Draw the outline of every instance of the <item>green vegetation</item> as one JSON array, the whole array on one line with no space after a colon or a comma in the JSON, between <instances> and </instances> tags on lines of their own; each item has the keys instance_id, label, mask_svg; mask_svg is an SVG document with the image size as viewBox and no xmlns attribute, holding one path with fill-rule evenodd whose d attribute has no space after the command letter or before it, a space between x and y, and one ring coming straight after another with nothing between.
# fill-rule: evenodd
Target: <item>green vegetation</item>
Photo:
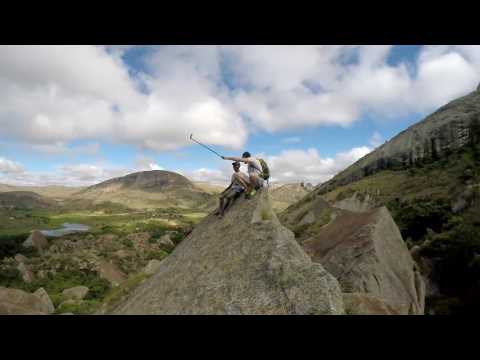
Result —
<instances>
[{"instance_id":1,"label":"green vegetation","mask_svg":"<svg viewBox=\"0 0 480 360\"><path fill-rule=\"evenodd\" d=\"M0 235L0 259L3 259L5 257L12 257L19 253L23 253L24 255L29 256L33 255L37 252L32 248L27 249L22 246L22 243L28 238L29 234L5 235Z\"/></svg>"},{"instance_id":2,"label":"green vegetation","mask_svg":"<svg viewBox=\"0 0 480 360\"><path fill-rule=\"evenodd\" d=\"M54 274L50 273L43 279L38 278L30 283L25 283L22 279L20 273L15 269L12 269L0 272L0 286L14 288L23 290L27 292L35 292L38 288L43 287L49 295L56 308L63 302L62 294L63 290L77 286L85 286L89 288L89 292L82 304L72 304L66 305L68 309L61 308L56 312L69 312L81 314L86 314L88 309L93 310L93 305L99 305L111 287L107 280L99 278L96 272L84 270L65 270L57 272Z\"/></svg>"}]
</instances>

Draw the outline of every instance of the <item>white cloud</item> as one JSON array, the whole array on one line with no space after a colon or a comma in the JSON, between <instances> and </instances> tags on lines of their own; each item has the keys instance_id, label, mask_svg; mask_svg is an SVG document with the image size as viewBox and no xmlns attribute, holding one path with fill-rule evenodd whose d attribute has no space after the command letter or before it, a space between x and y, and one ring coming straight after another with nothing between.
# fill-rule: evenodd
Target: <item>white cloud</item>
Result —
<instances>
[{"instance_id":1,"label":"white cloud","mask_svg":"<svg viewBox=\"0 0 480 360\"><path fill-rule=\"evenodd\" d=\"M271 156L267 156L266 160L269 166L271 175L271 182L283 182L283 183L304 181L316 184L329 180L334 175L370 152L372 149L364 146L355 148L345 152L341 152L332 157L321 157L317 149L313 148L306 150L286 150L277 155Z\"/></svg>"},{"instance_id":2,"label":"white cloud","mask_svg":"<svg viewBox=\"0 0 480 360\"><path fill-rule=\"evenodd\" d=\"M24 170L23 166L17 162L12 161L2 157L0 157L0 173L11 174L15 174L22 173Z\"/></svg>"},{"instance_id":3,"label":"white cloud","mask_svg":"<svg viewBox=\"0 0 480 360\"><path fill-rule=\"evenodd\" d=\"M222 184L227 183L230 178L231 174L230 172L230 176L223 171L217 169L202 168L189 172L184 172L184 176L192 180L197 181L208 182L214 184Z\"/></svg>"},{"instance_id":4,"label":"white cloud","mask_svg":"<svg viewBox=\"0 0 480 360\"><path fill-rule=\"evenodd\" d=\"M134 170L139 171L162 170L164 170L165 169L158 164L152 158L148 157L142 155L142 156L137 157L136 163L135 165L136 169Z\"/></svg>"},{"instance_id":5,"label":"white cloud","mask_svg":"<svg viewBox=\"0 0 480 360\"><path fill-rule=\"evenodd\" d=\"M205 79L206 73L197 66L202 56L196 56L193 63L183 62L175 53L169 57L165 55L169 48L157 52L151 61L156 70L165 68L166 71L150 75L143 73L132 76L118 54L118 50L108 51L103 47L87 46L0 46L0 124L2 135L10 139L37 145L49 145L53 143L67 143L74 140L83 139L128 143L155 150L174 149L189 144L188 135L192 132L208 143L239 149L247 139L247 130L240 116L236 113L209 79Z\"/></svg>"},{"instance_id":6,"label":"white cloud","mask_svg":"<svg viewBox=\"0 0 480 360\"><path fill-rule=\"evenodd\" d=\"M332 125L347 126L360 119L363 113L368 112L383 118L414 112L427 112L474 89L480 80L480 46L425 46L416 59L408 63L404 61L394 66L386 63L392 46L168 46L152 47L143 60L148 72L129 68L121 58L132 46L0 46L0 125L2 138L32 145L37 151L62 154L73 140L85 140L93 144L101 142L125 143L159 151L177 149L190 144L188 137L192 132L200 141L239 150L246 142L250 133L259 130L273 131L310 126ZM88 149L76 149L81 152L96 154L95 145Z\"/></svg>"}]
</instances>

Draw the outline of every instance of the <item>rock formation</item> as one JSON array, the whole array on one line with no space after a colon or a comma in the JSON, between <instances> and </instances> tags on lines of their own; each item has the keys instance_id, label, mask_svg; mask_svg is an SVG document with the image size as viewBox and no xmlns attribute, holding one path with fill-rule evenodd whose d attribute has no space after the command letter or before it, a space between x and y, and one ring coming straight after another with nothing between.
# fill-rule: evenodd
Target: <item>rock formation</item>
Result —
<instances>
[{"instance_id":1,"label":"rock formation","mask_svg":"<svg viewBox=\"0 0 480 360\"><path fill-rule=\"evenodd\" d=\"M204 219L175 249L161 264L156 273L137 288L124 303L120 304L113 313L118 314L344 314L341 290L336 279L326 271L321 264L312 262L295 240L292 232L280 224L271 207L267 191L263 190L250 200L241 198L229 209L221 221L212 214Z\"/></svg>"},{"instance_id":2,"label":"rock formation","mask_svg":"<svg viewBox=\"0 0 480 360\"><path fill-rule=\"evenodd\" d=\"M29 247L33 247L38 251L41 253L44 249L48 247L48 242L44 235L39 231L35 229L23 244L23 246L29 248Z\"/></svg>"},{"instance_id":3,"label":"rock formation","mask_svg":"<svg viewBox=\"0 0 480 360\"><path fill-rule=\"evenodd\" d=\"M425 285L418 268L401 236L400 232L386 207L381 207L364 213L356 213L344 211L314 236L304 242L304 248L314 261L321 263L340 283L343 291L349 293L366 293L374 295L381 299L391 308L399 314L424 314Z\"/></svg>"},{"instance_id":4,"label":"rock formation","mask_svg":"<svg viewBox=\"0 0 480 360\"><path fill-rule=\"evenodd\" d=\"M49 305L40 297L21 290L9 288L0 287L0 315L45 315L50 313L51 309Z\"/></svg>"}]
</instances>

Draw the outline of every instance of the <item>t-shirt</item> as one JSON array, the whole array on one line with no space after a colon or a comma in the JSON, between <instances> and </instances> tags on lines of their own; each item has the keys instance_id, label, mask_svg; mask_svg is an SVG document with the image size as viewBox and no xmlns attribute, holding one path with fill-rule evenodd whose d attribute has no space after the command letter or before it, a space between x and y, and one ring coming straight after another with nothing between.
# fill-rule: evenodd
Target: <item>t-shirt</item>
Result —
<instances>
[{"instance_id":1,"label":"t-shirt","mask_svg":"<svg viewBox=\"0 0 480 360\"><path fill-rule=\"evenodd\" d=\"M232 174L231 180L232 186L235 189L243 189L243 185L242 184L238 179L238 177L239 177L244 180L248 185L249 181L249 177L244 173L240 171L239 172Z\"/></svg>"},{"instance_id":2,"label":"t-shirt","mask_svg":"<svg viewBox=\"0 0 480 360\"><path fill-rule=\"evenodd\" d=\"M249 175L253 175L252 174L257 176L262 173L262 167L260 162L256 159L251 157L252 158L248 158L249 161L253 161L253 165L252 163L248 163L248 171Z\"/></svg>"}]
</instances>

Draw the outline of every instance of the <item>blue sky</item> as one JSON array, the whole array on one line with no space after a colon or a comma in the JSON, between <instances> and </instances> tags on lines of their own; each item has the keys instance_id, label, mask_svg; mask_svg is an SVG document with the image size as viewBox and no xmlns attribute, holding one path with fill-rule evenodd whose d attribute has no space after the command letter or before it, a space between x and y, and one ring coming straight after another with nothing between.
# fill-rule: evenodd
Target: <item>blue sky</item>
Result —
<instances>
[{"instance_id":1,"label":"blue sky","mask_svg":"<svg viewBox=\"0 0 480 360\"><path fill-rule=\"evenodd\" d=\"M245 149L265 158L270 164L274 181L285 182L299 181L322 182L448 101L473 91L480 80L480 46L421 46L406 46L0 46L0 183L41 185L56 184L83 186L131 172L155 169L177 171L194 180L222 183L228 178L231 165L187 139L190 133L225 155L240 155Z\"/></svg>"}]
</instances>

